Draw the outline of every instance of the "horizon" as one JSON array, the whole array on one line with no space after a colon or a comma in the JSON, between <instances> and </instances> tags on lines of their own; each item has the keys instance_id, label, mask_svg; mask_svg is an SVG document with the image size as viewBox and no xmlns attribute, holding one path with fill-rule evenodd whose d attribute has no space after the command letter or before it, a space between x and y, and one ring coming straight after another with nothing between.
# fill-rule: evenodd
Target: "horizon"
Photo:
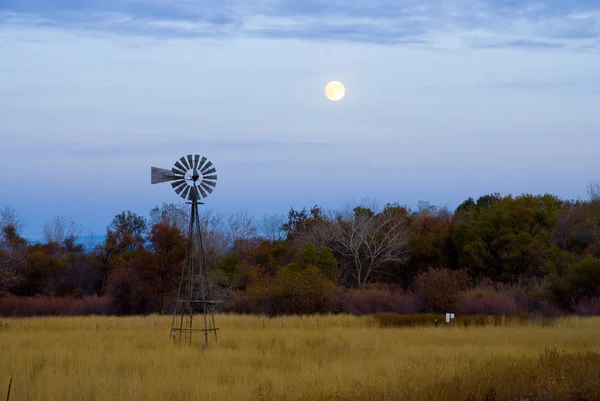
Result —
<instances>
[{"instance_id":1,"label":"horizon","mask_svg":"<svg viewBox=\"0 0 600 401\"><path fill-rule=\"evenodd\" d=\"M507 1L411 1L399 6L382 0L337 2L265 0L251 3L242 0L221 2L142 0L76 1L8 0L0 3L0 129L1 207L12 206L25 220L24 238L41 238L43 224L56 216L70 217L87 232L102 233L115 215L126 209L146 217L154 206L180 201L168 184L150 186L150 167L170 168L177 159L191 153L204 155L216 165L218 180L215 192L206 200L206 207L222 213L246 210L253 215L280 214L316 204L326 209L342 207L347 202L368 197L382 204L396 203L414 208L420 200L453 210L466 199L496 192L507 195L550 193L564 199L585 199L588 182L600 180L600 113L596 112L600 99L600 4L586 1L543 1L522 5ZM337 103L326 100L324 86L335 79L345 84L346 96Z\"/></svg>"}]
</instances>

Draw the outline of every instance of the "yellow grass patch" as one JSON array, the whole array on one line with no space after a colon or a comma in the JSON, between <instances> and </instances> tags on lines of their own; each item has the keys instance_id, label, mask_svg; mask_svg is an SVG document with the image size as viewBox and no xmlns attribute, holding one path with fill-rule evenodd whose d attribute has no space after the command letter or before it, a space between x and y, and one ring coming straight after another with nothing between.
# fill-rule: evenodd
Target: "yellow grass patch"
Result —
<instances>
[{"instance_id":1,"label":"yellow grass patch","mask_svg":"<svg viewBox=\"0 0 600 401\"><path fill-rule=\"evenodd\" d=\"M259 317L218 315L219 340L208 348L176 346L169 339L170 316L159 316L118 318L92 317L0 319L0 400L4 397L9 379L13 378L11 400L99 400L395 400L579 400L600 400L600 318L567 318L546 326L529 324L525 326L383 328L371 317L332 316L288 317L271 319Z\"/></svg>"}]
</instances>

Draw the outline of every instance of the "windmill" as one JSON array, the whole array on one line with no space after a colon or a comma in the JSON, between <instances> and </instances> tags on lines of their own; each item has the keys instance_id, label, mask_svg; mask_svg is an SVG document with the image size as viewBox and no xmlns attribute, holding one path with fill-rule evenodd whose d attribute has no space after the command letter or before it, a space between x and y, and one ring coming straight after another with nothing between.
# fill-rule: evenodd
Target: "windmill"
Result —
<instances>
[{"instance_id":1,"label":"windmill","mask_svg":"<svg viewBox=\"0 0 600 401\"><path fill-rule=\"evenodd\" d=\"M179 159L170 170L151 167L151 184L170 182L175 192L191 205L190 221L188 235L188 242L184 266L182 273L170 331L170 339L191 344L195 333L202 332L205 338L205 346L208 346L209 332L214 332L215 342L217 338L217 329L215 325L213 306L220 301L210 300L207 285L207 272L198 211L198 205L203 204L200 200L205 198L215 189L217 177L216 169L210 161L199 155L188 155ZM194 313L203 313L203 328L195 328L193 324ZM175 322L179 314L179 322Z\"/></svg>"}]
</instances>

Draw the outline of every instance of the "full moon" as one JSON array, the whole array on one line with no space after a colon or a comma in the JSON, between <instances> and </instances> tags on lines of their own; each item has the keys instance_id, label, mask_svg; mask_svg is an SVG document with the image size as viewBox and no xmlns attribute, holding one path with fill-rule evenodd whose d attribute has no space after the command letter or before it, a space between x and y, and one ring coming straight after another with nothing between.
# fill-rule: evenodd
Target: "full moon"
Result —
<instances>
[{"instance_id":1,"label":"full moon","mask_svg":"<svg viewBox=\"0 0 600 401\"><path fill-rule=\"evenodd\" d=\"M332 101L338 101L342 99L345 95L345 88L343 84L338 81L332 81L327 84L325 88L325 94L328 99Z\"/></svg>"}]
</instances>

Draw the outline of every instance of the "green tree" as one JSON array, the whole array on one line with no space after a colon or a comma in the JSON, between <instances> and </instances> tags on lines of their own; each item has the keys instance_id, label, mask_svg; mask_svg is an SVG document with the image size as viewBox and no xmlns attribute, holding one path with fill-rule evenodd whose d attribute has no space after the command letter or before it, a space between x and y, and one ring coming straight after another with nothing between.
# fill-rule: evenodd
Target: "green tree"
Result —
<instances>
[{"instance_id":1,"label":"green tree","mask_svg":"<svg viewBox=\"0 0 600 401\"><path fill-rule=\"evenodd\" d=\"M295 258L295 262L301 269L305 269L309 266L315 266L325 277L334 282L337 282L340 272L337 261L331 249L325 246L321 246L317 248L313 243L306 243L298 252Z\"/></svg>"},{"instance_id":2,"label":"green tree","mask_svg":"<svg viewBox=\"0 0 600 401\"><path fill-rule=\"evenodd\" d=\"M478 201L474 211L467 220L458 216L456 229L452 235L452 240L456 246L458 266L467 269L472 277L486 277L496 281L515 282L524 277L542 277L545 273L545 266L549 256L550 239L557 215L562 208L562 201L550 195L523 195L515 198L509 196L502 198L495 196L482 197ZM465 213L464 207L461 213Z\"/></svg>"},{"instance_id":3,"label":"green tree","mask_svg":"<svg viewBox=\"0 0 600 401\"><path fill-rule=\"evenodd\" d=\"M269 316L296 314L305 314L324 313L330 310L332 301L331 296L335 285L329 280L314 266L310 266L301 271L288 267L280 267L274 277L265 277L261 280L255 280L247 289L252 309L256 313L263 313Z\"/></svg>"}]
</instances>

